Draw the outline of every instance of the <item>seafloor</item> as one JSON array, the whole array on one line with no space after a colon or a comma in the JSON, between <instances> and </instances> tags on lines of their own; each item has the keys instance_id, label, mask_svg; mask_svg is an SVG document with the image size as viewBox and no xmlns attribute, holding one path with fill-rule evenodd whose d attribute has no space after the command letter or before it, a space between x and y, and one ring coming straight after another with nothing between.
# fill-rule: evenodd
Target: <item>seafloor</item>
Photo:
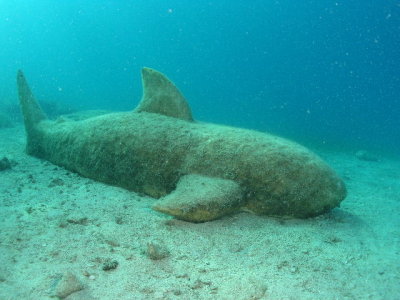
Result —
<instances>
[{"instance_id":1,"label":"seafloor","mask_svg":"<svg viewBox=\"0 0 400 300\"><path fill-rule=\"evenodd\" d=\"M30 300L53 299L55 294L68 300L161 299L342 299L400 299L400 161L383 156L377 161L360 160L352 153L325 151L317 151L344 179L348 188L348 196L340 208L320 217L304 220L284 220L243 213L211 222L195 224L175 220L154 211L150 207L154 200L123 189L105 185L77 175L49 163L24 154L25 134L22 126L0 130L0 159L4 156L16 163L12 168L0 172L0 299Z\"/></svg>"}]
</instances>

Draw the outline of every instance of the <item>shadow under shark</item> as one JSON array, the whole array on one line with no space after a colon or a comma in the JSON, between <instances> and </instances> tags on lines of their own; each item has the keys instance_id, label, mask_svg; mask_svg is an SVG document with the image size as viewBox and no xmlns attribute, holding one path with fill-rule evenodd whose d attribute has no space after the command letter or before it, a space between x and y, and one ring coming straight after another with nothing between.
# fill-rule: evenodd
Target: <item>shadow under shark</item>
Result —
<instances>
[{"instance_id":1,"label":"shadow under shark","mask_svg":"<svg viewBox=\"0 0 400 300\"><path fill-rule=\"evenodd\" d=\"M346 195L345 185L333 170L316 155L298 144L276 136L250 130L197 122L193 120L190 108L182 94L168 78L158 71L143 67L142 76L144 93L139 106L133 111L111 113L77 121L61 118L54 121L48 120L33 95L22 72L18 70L17 81L21 109L23 113L27 138L26 150L28 154L41 158L92 179L159 198L152 207L156 210L186 221L197 222L209 221L242 210L264 215L306 218L322 214L339 205Z\"/></svg>"}]
</instances>

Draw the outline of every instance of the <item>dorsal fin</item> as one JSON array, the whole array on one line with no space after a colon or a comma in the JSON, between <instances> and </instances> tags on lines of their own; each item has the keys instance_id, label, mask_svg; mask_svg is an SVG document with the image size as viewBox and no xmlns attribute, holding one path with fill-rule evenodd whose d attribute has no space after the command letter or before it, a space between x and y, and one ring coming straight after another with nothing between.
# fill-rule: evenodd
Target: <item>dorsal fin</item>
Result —
<instances>
[{"instance_id":1,"label":"dorsal fin","mask_svg":"<svg viewBox=\"0 0 400 300\"><path fill-rule=\"evenodd\" d=\"M193 121L191 110L186 100L177 87L162 73L150 68L143 68L142 71L143 96L136 110L138 112L145 112L156 113L164 115L189 121Z\"/></svg>"}]
</instances>

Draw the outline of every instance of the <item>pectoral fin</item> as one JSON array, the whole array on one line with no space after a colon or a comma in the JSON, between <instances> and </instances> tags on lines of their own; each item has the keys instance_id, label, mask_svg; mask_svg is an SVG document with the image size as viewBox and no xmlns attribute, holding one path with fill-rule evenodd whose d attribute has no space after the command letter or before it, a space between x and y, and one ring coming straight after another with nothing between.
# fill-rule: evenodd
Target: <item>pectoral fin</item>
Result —
<instances>
[{"instance_id":1,"label":"pectoral fin","mask_svg":"<svg viewBox=\"0 0 400 300\"><path fill-rule=\"evenodd\" d=\"M157 211L171 215L179 219L192 222L204 222L214 220L238 210L240 206L242 198L242 191L239 185L235 181L217 178L213 178L199 175L186 175L181 178L177 185L176 189L168 195L160 199L154 204L153 209Z\"/></svg>"}]
</instances>

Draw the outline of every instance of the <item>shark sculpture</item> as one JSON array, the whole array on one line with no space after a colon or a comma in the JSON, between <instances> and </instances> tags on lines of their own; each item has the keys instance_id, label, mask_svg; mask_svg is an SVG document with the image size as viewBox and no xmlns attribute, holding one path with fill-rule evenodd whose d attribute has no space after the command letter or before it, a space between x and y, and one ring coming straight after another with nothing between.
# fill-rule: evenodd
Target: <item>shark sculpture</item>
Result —
<instances>
[{"instance_id":1,"label":"shark sculpture","mask_svg":"<svg viewBox=\"0 0 400 300\"><path fill-rule=\"evenodd\" d=\"M61 118L54 121L48 119L33 96L22 71L18 71L17 77L20 105L23 113L27 138L26 150L28 154L41 158L92 179L158 198L153 205L153 209L186 221L197 222L209 221L243 210L262 215L306 218L324 213L339 205L346 195L345 185L335 172L315 154L298 144L276 136L250 130L197 122L193 120L191 110L184 97L175 85L164 74L149 68L142 68L143 96L139 106L133 111L111 113L77 121Z\"/></svg>"}]
</instances>

